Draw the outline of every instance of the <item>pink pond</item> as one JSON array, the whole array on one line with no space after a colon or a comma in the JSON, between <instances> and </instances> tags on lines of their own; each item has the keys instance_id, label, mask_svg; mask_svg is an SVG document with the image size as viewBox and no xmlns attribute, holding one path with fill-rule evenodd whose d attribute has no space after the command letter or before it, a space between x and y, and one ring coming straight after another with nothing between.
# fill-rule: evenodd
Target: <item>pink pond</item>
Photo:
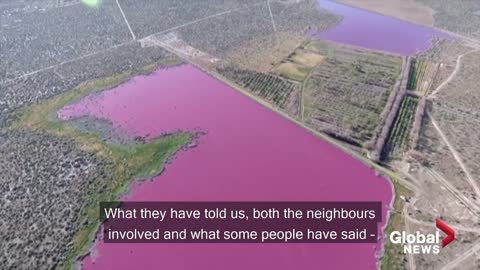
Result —
<instances>
[{"instance_id":1,"label":"pink pond","mask_svg":"<svg viewBox=\"0 0 480 270\"><path fill-rule=\"evenodd\" d=\"M131 192L124 200L137 201L338 201L383 201L383 221L379 229L384 225L392 198L392 188L388 181L375 175L373 170L336 148L217 80L189 65L183 65L174 68L159 70L148 76L140 76L114 89L90 96L59 111L60 119L70 119L86 115L110 120L121 130L132 136L154 137L159 134L181 130L203 130L207 132L198 139L198 147L180 152L162 174L151 181L131 184ZM381 249L381 244L106 244L97 239L92 250L92 255L83 260L83 269L190 269L207 270L242 269L376 269L377 256Z\"/></svg>"},{"instance_id":2,"label":"pink pond","mask_svg":"<svg viewBox=\"0 0 480 270\"><path fill-rule=\"evenodd\" d=\"M342 21L336 26L324 32L319 32L309 31L309 35L313 37L356 46L403 55L413 55L419 52L427 50L431 45L432 38L449 39L454 40L451 36L436 30L391 17L385 16L379 14L337 3L331 0L318 0L319 7L342 17Z\"/></svg>"}]
</instances>

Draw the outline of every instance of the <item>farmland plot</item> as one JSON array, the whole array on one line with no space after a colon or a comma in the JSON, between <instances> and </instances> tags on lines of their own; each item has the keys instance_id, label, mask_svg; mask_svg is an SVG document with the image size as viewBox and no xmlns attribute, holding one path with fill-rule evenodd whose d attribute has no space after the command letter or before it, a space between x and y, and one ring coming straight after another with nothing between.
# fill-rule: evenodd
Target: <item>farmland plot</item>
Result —
<instances>
[{"instance_id":1,"label":"farmland plot","mask_svg":"<svg viewBox=\"0 0 480 270\"><path fill-rule=\"evenodd\" d=\"M273 105L278 107L286 112L290 115L295 117L299 115L300 97L301 85L298 83L283 79L275 75L240 69L232 66L225 67L217 67L217 71L225 77L250 91L256 95L266 100Z\"/></svg>"},{"instance_id":2,"label":"farmland plot","mask_svg":"<svg viewBox=\"0 0 480 270\"><path fill-rule=\"evenodd\" d=\"M310 50L315 51L325 56L323 62L313 70L309 78L305 83L304 96L304 118L307 124L318 130L333 134L354 144L361 145L371 138L374 130L381 120L381 114L400 72L402 61L400 57L391 56L344 47L335 46L329 43L316 41L304 47Z\"/></svg>"},{"instance_id":3,"label":"farmland plot","mask_svg":"<svg viewBox=\"0 0 480 270\"><path fill-rule=\"evenodd\" d=\"M318 53L310 51L307 49L302 48L298 48L292 53L277 66L273 71L278 74L288 79L295 80L301 82L305 80L313 69L323 61L324 57Z\"/></svg>"},{"instance_id":4,"label":"farmland plot","mask_svg":"<svg viewBox=\"0 0 480 270\"><path fill-rule=\"evenodd\" d=\"M409 69L409 74L407 84L407 89L414 91L418 94L423 96L429 91L435 77L438 71L439 64L427 60L423 58L416 58L412 60Z\"/></svg>"},{"instance_id":5,"label":"farmland plot","mask_svg":"<svg viewBox=\"0 0 480 270\"><path fill-rule=\"evenodd\" d=\"M386 160L397 159L402 159L403 155L408 148L409 142L409 136L412 125L414 118L416 106L418 101L415 97L407 95L403 98L400 109L396 117L394 125L390 133L386 144L383 150L382 159Z\"/></svg>"},{"instance_id":6,"label":"farmland plot","mask_svg":"<svg viewBox=\"0 0 480 270\"><path fill-rule=\"evenodd\" d=\"M447 40L433 40L433 46L428 50L419 55L418 57L424 60L433 64L436 63L437 66L435 71L431 78L428 75L424 81L431 79L431 83L427 92L432 92L448 78L455 69L457 59L459 55L469 52L471 49L459 43Z\"/></svg>"}]
</instances>

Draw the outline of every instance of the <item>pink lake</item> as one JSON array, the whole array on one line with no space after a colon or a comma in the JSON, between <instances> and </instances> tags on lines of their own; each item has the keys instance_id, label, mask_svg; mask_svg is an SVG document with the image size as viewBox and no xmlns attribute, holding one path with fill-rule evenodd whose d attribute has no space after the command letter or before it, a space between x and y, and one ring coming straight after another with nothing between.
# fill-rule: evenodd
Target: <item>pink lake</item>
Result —
<instances>
[{"instance_id":1,"label":"pink lake","mask_svg":"<svg viewBox=\"0 0 480 270\"><path fill-rule=\"evenodd\" d=\"M109 120L121 130L132 136L144 136L151 137L180 130L202 130L207 132L198 139L198 147L180 152L162 174L151 181L131 184L131 191L125 200L136 201L383 201L383 222L379 229L384 225L392 198L392 187L388 181L375 175L374 171L345 153L203 72L189 65L182 66L159 70L148 76L139 76L122 85L102 93L92 95L62 109L58 115L65 120L87 115ZM106 244L97 239L92 250L97 255L84 258L82 269L191 269L206 270L243 269L375 269L382 244L113 244Z\"/></svg>"},{"instance_id":2,"label":"pink lake","mask_svg":"<svg viewBox=\"0 0 480 270\"><path fill-rule=\"evenodd\" d=\"M329 0L317 0L319 7L342 17L342 21L334 27L322 32L308 31L312 37L366 48L403 55L413 55L419 52L425 51L431 47L433 38L455 40L457 40L444 33L431 28L418 25L388 16L384 16L376 13L361 9L356 8Z\"/></svg>"}]
</instances>

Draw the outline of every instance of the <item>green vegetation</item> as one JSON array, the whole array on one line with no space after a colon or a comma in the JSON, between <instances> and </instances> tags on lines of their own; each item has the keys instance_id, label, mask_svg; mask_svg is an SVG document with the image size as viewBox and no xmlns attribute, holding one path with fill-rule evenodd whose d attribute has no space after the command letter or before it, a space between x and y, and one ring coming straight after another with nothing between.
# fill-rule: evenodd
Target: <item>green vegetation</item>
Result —
<instances>
[{"instance_id":1,"label":"green vegetation","mask_svg":"<svg viewBox=\"0 0 480 270\"><path fill-rule=\"evenodd\" d=\"M398 57L360 50L348 47L343 47L320 41L313 41L305 45L305 49L324 56L320 64L313 69L304 84L304 118L307 124L318 130L323 131L356 145L362 145L371 138L375 129L380 122L382 113L400 72L402 60Z\"/></svg>"},{"instance_id":2,"label":"green vegetation","mask_svg":"<svg viewBox=\"0 0 480 270\"><path fill-rule=\"evenodd\" d=\"M82 0L83 3L88 6L94 8L92 7L97 7L99 3L99 1L97 0Z\"/></svg>"},{"instance_id":3,"label":"green vegetation","mask_svg":"<svg viewBox=\"0 0 480 270\"><path fill-rule=\"evenodd\" d=\"M281 76L291 80L299 81L300 82L306 79L310 71L309 69L295 63L289 62L286 62L282 63L274 69L274 72L280 75Z\"/></svg>"},{"instance_id":4,"label":"green vegetation","mask_svg":"<svg viewBox=\"0 0 480 270\"><path fill-rule=\"evenodd\" d=\"M428 65L427 61L423 59L417 59L413 58L410 64L408 79L407 84L407 89L410 90L416 90L418 86L423 80L424 75Z\"/></svg>"},{"instance_id":5,"label":"green vegetation","mask_svg":"<svg viewBox=\"0 0 480 270\"><path fill-rule=\"evenodd\" d=\"M412 59L409 70L408 78L407 83L407 89L419 92L421 94L426 94L436 74L439 64L423 59Z\"/></svg>"},{"instance_id":6,"label":"green vegetation","mask_svg":"<svg viewBox=\"0 0 480 270\"><path fill-rule=\"evenodd\" d=\"M216 71L224 76L257 95L271 102L275 105L282 109L286 109L288 107L291 96L299 89L300 85L280 78L274 75L252 71L239 69L230 66L228 67L218 67Z\"/></svg>"},{"instance_id":7,"label":"green vegetation","mask_svg":"<svg viewBox=\"0 0 480 270\"><path fill-rule=\"evenodd\" d=\"M415 89L416 85L416 76L417 72L416 71L417 67L416 62L418 61L414 58L413 58L410 63L408 78L407 83L407 88L408 90L412 90Z\"/></svg>"},{"instance_id":8,"label":"green vegetation","mask_svg":"<svg viewBox=\"0 0 480 270\"><path fill-rule=\"evenodd\" d=\"M335 51L335 47L330 44L326 42L315 41L311 41L306 44L304 48L307 50L324 55L329 55L329 54L334 52Z\"/></svg>"},{"instance_id":9,"label":"green vegetation","mask_svg":"<svg viewBox=\"0 0 480 270\"><path fill-rule=\"evenodd\" d=\"M402 210L404 206L404 201L401 197L407 198L412 196L412 192L400 184L395 178L391 179L394 186L395 193L395 197L393 205L393 209L390 213L389 220L388 224L384 232L386 239L384 247L384 253L381 260L380 269L383 270L398 270L405 269L404 263L404 255L400 245L394 245L388 240L388 236L392 231L397 230L402 230L403 224L403 219Z\"/></svg>"},{"instance_id":10,"label":"green vegetation","mask_svg":"<svg viewBox=\"0 0 480 270\"><path fill-rule=\"evenodd\" d=\"M417 95L426 95L430 89L435 79L440 64L432 61L425 57L419 58L413 58L410 64L406 89L408 90L415 91Z\"/></svg>"},{"instance_id":11,"label":"green vegetation","mask_svg":"<svg viewBox=\"0 0 480 270\"><path fill-rule=\"evenodd\" d=\"M101 175L96 180L92 192L86 195L78 220L79 227L69 245L69 251L66 262L57 268L62 269L67 269L72 267L77 257L86 252L94 237L100 223L98 216L98 208L99 202L116 200L120 194L124 193L132 180L153 176L161 172L167 159L193 139L193 135L188 133L179 133L158 138L146 144L115 145L102 140L99 134L83 133L64 122L60 122L52 119L51 114L66 105L90 93L114 87L136 74L150 72L160 64L165 66L165 63L159 63L135 71L124 73L111 77L84 83L72 90L41 103L21 110L16 121L8 129L41 130L56 136L64 136L74 140L81 149L95 154L99 158L107 161L107 174Z\"/></svg>"},{"instance_id":12,"label":"green vegetation","mask_svg":"<svg viewBox=\"0 0 480 270\"><path fill-rule=\"evenodd\" d=\"M324 57L318 53L303 49L297 48L295 52L291 54L285 59L276 67L274 68L273 72L278 74L288 79L297 81L302 82L306 80L313 69L323 61Z\"/></svg>"},{"instance_id":13,"label":"green vegetation","mask_svg":"<svg viewBox=\"0 0 480 270\"><path fill-rule=\"evenodd\" d=\"M394 125L391 131L385 147L382 154L382 159L396 159L401 158L403 154L407 148L408 144L408 140L413 121L418 100L416 97L408 96L408 95L403 98L400 109L396 117Z\"/></svg>"}]
</instances>

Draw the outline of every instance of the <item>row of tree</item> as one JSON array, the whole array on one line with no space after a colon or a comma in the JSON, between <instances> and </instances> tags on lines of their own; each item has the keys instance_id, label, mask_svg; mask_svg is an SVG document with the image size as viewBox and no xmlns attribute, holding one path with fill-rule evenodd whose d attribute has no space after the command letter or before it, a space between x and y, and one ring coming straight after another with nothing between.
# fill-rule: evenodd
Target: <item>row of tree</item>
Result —
<instances>
[{"instance_id":1,"label":"row of tree","mask_svg":"<svg viewBox=\"0 0 480 270\"><path fill-rule=\"evenodd\" d=\"M413 125L410 136L411 136L411 141L410 148L412 149L416 149L417 143L418 145L420 131L422 123L422 120L424 116L426 104L426 98L422 97L419 102L416 111L414 119Z\"/></svg>"},{"instance_id":2,"label":"row of tree","mask_svg":"<svg viewBox=\"0 0 480 270\"><path fill-rule=\"evenodd\" d=\"M376 162L381 162L381 154L389 135L391 129L395 121L396 116L400 108L403 99L406 93L406 89L408 80L409 73L409 69L411 62L411 58L407 57L402 66L402 71L400 76L400 80L394 88L394 92L390 96L388 100L384 110L382 114L383 120L381 124L377 128L374 132L371 140L366 144L366 148L370 151L369 155L372 160Z\"/></svg>"}]
</instances>

